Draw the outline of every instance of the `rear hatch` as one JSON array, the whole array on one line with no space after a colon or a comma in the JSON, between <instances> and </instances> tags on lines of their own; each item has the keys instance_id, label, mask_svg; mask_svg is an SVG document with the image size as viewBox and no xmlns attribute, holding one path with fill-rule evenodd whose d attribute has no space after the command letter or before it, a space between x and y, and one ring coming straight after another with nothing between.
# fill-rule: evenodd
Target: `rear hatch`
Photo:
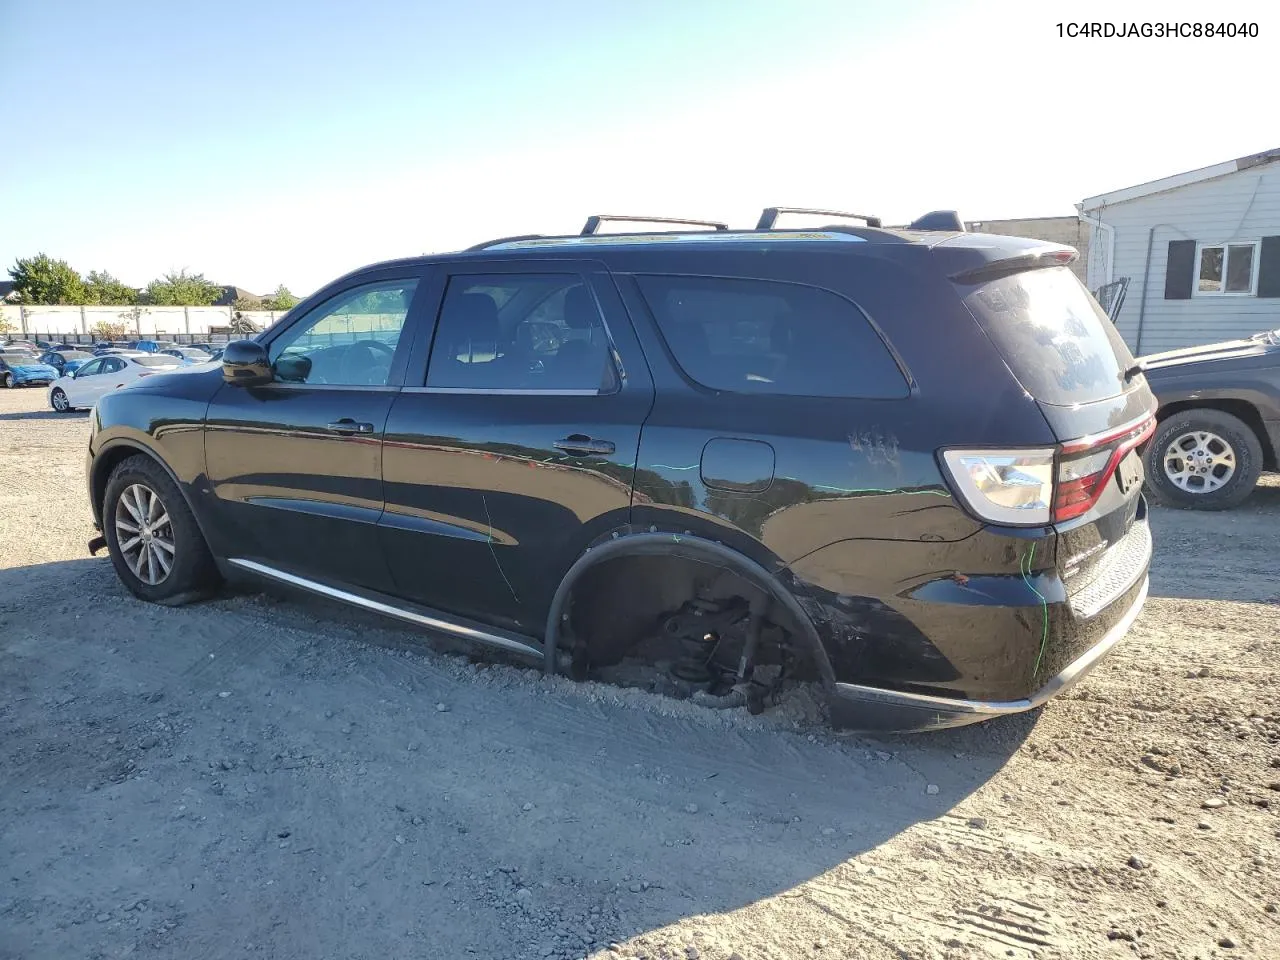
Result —
<instances>
[{"instance_id":1,"label":"rear hatch","mask_svg":"<svg viewBox=\"0 0 1280 960\"><path fill-rule=\"evenodd\" d=\"M1053 521L1059 534L1058 569L1074 601L1101 578L1120 588L1127 568L1145 565L1150 546L1145 523L1133 530L1140 517L1143 470L1140 451L1153 431L1156 402L1130 352L1095 299L1066 266L1074 257L1071 248L1037 244L1031 253L996 259L952 277L964 302L1028 395L1034 398L1059 442L1055 459ZM1084 616L1110 591L1094 589L1098 596L1080 605Z\"/></svg>"}]
</instances>

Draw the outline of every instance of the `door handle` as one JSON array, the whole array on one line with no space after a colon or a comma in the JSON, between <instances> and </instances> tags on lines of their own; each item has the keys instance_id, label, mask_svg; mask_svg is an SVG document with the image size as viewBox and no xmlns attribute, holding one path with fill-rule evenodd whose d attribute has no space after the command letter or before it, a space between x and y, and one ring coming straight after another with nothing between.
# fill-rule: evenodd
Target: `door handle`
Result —
<instances>
[{"instance_id":1,"label":"door handle","mask_svg":"<svg viewBox=\"0 0 1280 960\"><path fill-rule=\"evenodd\" d=\"M582 434L573 434L568 437L554 442L553 446L573 456L608 455L615 453L615 445L612 441L594 439Z\"/></svg>"},{"instance_id":2,"label":"door handle","mask_svg":"<svg viewBox=\"0 0 1280 960\"><path fill-rule=\"evenodd\" d=\"M370 434L374 432L374 424L366 422L358 422L350 418L343 418L326 424L326 430L342 435L363 434Z\"/></svg>"}]
</instances>

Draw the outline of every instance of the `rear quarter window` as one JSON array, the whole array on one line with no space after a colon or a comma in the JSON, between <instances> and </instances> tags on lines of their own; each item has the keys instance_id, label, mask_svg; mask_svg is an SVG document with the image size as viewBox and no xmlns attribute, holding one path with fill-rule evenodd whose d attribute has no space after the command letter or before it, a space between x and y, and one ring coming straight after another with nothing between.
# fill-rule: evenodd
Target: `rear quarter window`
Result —
<instances>
[{"instance_id":1,"label":"rear quarter window","mask_svg":"<svg viewBox=\"0 0 1280 960\"><path fill-rule=\"evenodd\" d=\"M635 279L677 364L692 381L709 389L742 393L849 398L900 399L908 395L908 384L891 353L860 308L837 294L807 285L767 280L647 275Z\"/></svg>"},{"instance_id":2,"label":"rear quarter window","mask_svg":"<svg viewBox=\"0 0 1280 960\"><path fill-rule=\"evenodd\" d=\"M961 286L963 299L1022 386L1040 402L1064 406L1107 399L1121 394L1125 387L1123 372L1134 362L1131 354L1106 314L1083 285L1065 266L1025 271L969 287Z\"/></svg>"}]
</instances>

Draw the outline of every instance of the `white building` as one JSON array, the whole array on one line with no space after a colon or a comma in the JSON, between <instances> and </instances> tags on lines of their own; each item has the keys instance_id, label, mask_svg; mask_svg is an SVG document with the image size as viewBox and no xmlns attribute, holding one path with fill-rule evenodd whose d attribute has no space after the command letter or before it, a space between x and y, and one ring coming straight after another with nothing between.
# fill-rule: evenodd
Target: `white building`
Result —
<instances>
[{"instance_id":1,"label":"white building","mask_svg":"<svg viewBox=\"0 0 1280 960\"><path fill-rule=\"evenodd\" d=\"M1086 284L1093 290L1127 276L1129 283L1117 322L1118 330L1136 355L1249 335L1262 330L1280 328L1280 148L1092 197L1076 205L1081 216L1092 228Z\"/></svg>"}]
</instances>

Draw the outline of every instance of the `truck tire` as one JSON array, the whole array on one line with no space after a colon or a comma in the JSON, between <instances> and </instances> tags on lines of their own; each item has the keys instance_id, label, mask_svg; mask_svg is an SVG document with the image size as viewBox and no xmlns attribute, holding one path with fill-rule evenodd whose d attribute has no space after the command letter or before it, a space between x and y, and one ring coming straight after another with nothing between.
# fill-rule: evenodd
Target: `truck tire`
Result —
<instances>
[{"instance_id":1,"label":"truck tire","mask_svg":"<svg viewBox=\"0 0 1280 960\"><path fill-rule=\"evenodd\" d=\"M1175 507L1205 510L1229 509L1242 503L1253 490L1262 472L1263 454L1259 438L1243 420L1222 411L1206 407L1181 410L1162 421L1144 455L1148 492L1157 503Z\"/></svg>"}]
</instances>

